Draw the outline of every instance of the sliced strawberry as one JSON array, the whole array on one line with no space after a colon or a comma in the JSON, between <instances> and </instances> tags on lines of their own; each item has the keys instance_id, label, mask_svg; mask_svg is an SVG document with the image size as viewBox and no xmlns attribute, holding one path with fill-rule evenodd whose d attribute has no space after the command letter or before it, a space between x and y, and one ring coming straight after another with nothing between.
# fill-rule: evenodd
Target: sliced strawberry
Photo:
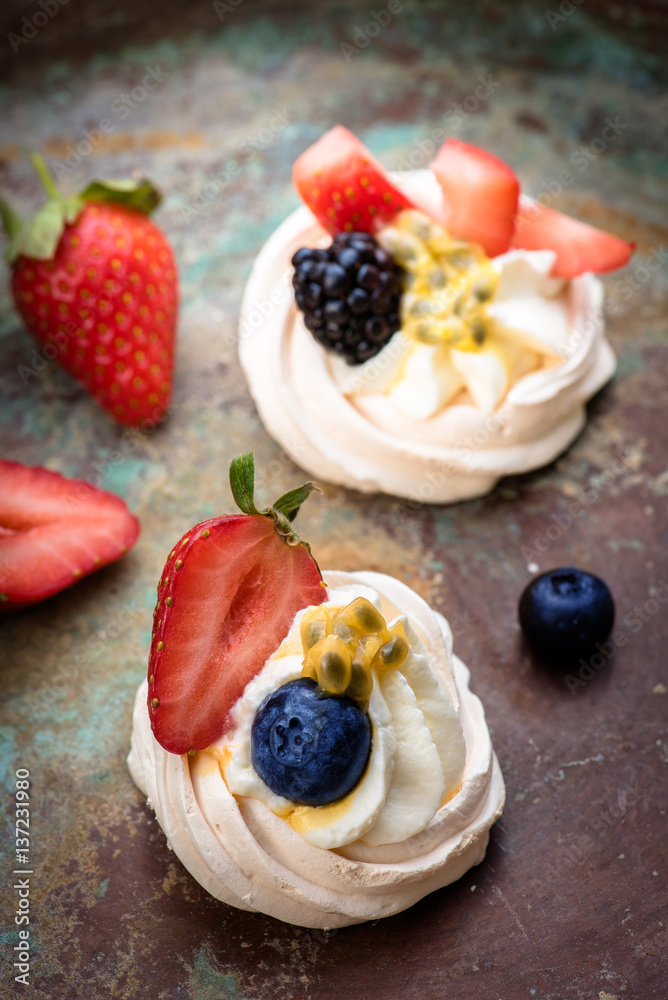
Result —
<instances>
[{"instance_id":1,"label":"sliced strawberry","mask_svg":"<svg viewBox=\"0 0 668 1000\"><path fill-rule=\"evenodd\" d=\"M635 245L605 231L575 219L554 209L535 203L523 202L519 208L512 243L513 248L529 250L549 249L556 251L557 256L551 272L557 277L571 278L588 271L603 273L625 266L629 261Z\"/></svg>"},{"instance_id":2,"label":"sliced strawberry","mask_svg":"<svg viewBox=\"0 0 668 1000\"><path fill-rule=\"evenodd\" d=\"M308 547L294 536L289 522L310 490L310 484L276 502L268 511L258 512L253 503L252 485L242 494L233 487L238 504L249 513L221 516L198 524L179 541L169 557L160 580L149 663L148 708L154 735L163 748L177 754L203 749L215 742L229 728L231 709L248 684L285 637L298 610L324 602L326 595L321 575Z\"/></svg>"},{"instance_id":3,"label":"sliced strawberry","mask_svg":"<svg viewBox=\"0 0 668 1000\"><path fill-rule=\"evenodd\" d=\"M446 204L443 224L455 238L479 243L490 257L506 252L509 248L520 191L519 181L510 167L500 159L477 147L451 138L444 143L431 166L443 191Z\"/></svg>"},{"instance_id":4,"label":"sliced strawberry","mask_svg":"<svg viewBox=\"0 0 668 1000\"><path fill-rule=\"evenodd\" d=\"M82 480L66 478L58 473L39 467L28 467L15 462L0 460L0 611L12 610L38 602L73 584L82 577L117 559L131 548L139 535L139 523L121 499Z\"/></svg>"},{"instance_id":5,"label":"sliced strawberry","mask_svg":"<svg viewBox=\"0 0 668 1000\"><path fill-rule=\"evenodd\" d=\"M333 235L339 232L354 231L374 232L380 224L388 223L401 210L415 206L394 186L383 169L360 140L342 126L336 126L325 134L296 160L293 169L293 180L298 193L326 231Z\"/></svg>"}]
</instances>

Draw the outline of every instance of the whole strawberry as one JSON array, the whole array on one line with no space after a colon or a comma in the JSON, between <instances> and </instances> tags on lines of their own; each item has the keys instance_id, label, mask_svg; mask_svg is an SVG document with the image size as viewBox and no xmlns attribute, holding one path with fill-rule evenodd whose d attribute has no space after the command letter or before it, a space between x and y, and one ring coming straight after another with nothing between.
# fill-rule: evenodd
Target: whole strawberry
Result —
<instances>
[{"instance_id":1,"label":"whole strawberry","mask_svg":"<svg viewBox=\"0 0 668 1000\"><path fill-rule=\"evenodd\" d=\"M149 181L93 181L77 196L62 199L41 157L31 157L46 189L49 200L31 220L23 224L5 203L0 204L5 229L10 239L11 285L15 304L28 329L45 348L45 357L55 357L115 419L124 424L152 426L164 419L171 400L175 333L178 304L178 277L172 250L163 232L147 217L162 197Z\"/></svg>"}]
</instances>

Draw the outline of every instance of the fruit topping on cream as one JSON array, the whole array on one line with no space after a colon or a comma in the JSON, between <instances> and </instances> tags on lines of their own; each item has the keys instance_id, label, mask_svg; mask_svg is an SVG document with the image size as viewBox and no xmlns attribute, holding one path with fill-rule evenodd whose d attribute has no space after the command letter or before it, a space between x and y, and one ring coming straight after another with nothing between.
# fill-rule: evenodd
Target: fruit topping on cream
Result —
<instances>
[{"instance_id":1,"label":"fruit topping on cream","mask_svg":"<svg viewBox=\"0 0 668 1000\"><path fill-rule=\"evenodd\" d=\"M625 265L632 251L632 244L521 197L519 181L506 163L471 145L448 139L430 169L392 178L352 134L338 126L307 150L294 164L294 181L305 205L280 227L259 255L244 296L240 328L240 359L264 424L296 461L318 477L369 491L380 490L412 498L444 502L482 495L502 476L547 464L575 438L586 418L584 404L611 376L615 360L603 334L602 287L593 274ZM291 260L296 298L291 302L278 291Z\"/></svg>"},{"instance_id":2,"label":"fruit topping on cream","mask_svg":"<svg viewBox=\"0 0 668 1000\"><path fill-rule=\"evenodd\" d=\"M293 491L262 513L254 505L250 455L232 465L235 496L252 512L213 519L193 529L171 554L160 582L154 639L147 678L136 696L129 766L134 780L146 794L175 852L195 877L217 898L242 908L261 911L302 926L335 927L398 912L482 860L491 826L503 807L504 788L479 700L468 689L468 670L452 655L452 637L446 621L405 585L377 573L326 573L313 602L310 564L283 565L291 550L303 548L278 514L294 510L304 491ZM281 633L267 657L248 637L253 633L272 635ZM259 530L264 518L288 553L282 556ZM300 604L287 624L276 625L277 612L284 616L288 602ZM269 575L254 561L256 549L267 550ZM207 712L206 690L215 711ZM241 667L245 681L237 697Z\"/></svg>"},{"instance_id":3,"label":"fruit topping on cream","mask_svg":"<svg viewBox=\"0 0 668 1000\"><path fill-rule=\"evenodd\" d=\"M423 830L443 803L459 789L465 762L465 744L460 722L444 683L416 631L404 615L387 624L381 613L381 596L366 586L347 586L329 592L329 602L298 614L287 637L243 695L235 710L235 725L213 748L230 792L260 798L308 842L323 848L337 848L359 839L367 845L401 842Z\"/></svg>"}]
</instances>

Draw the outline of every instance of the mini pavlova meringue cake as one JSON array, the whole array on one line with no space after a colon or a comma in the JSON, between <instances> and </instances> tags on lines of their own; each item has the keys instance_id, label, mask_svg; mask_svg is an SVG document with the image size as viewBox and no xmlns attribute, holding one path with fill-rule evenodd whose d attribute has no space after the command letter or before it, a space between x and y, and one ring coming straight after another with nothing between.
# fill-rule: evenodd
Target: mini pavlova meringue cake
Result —
<instances>
[{"instance_id":1,"label":"mini pavlova meringue cake","mask_svg":"<svg viewBox=\"0 0 668 1000\"><path fill-rule=\"evenodd\" d=\"M469 671L452 652L452 635L446 620L405 584L380 573L319 572L307 546L295 537L290 520L309 490L293 491L265 511L255 509L247 455L245 469L232 475L244 513L215 518L194 527L173 549L160 581L148 675L136 694L129 767L133 779L149 801L172 849L192 875L215 897L241 909L258 911L300 926L329 929L397 913L434 890L453 881L484 858L490 828L504 807L504 784L479 699L469 690Z\"/></svg>"},{"instance_id":2,"label":"mini pavlova meringue cake","mask_svg":"<svg viewBox=\"0 0 668 1000\"><path fill-rule=\"evenodd\" d=\"M602 285L593 272L610 270L629 261L631 244L521 197L517 178L506 164L473 146L448 139L431 168L390 178L356 138L338 126L302 155L295 165L295 183L305 203L276 230L259 254L245 291L240 320L240 359L264 426L300 466L316 477L368 492L380 491L420 501L451 502L483 495L504 475L524 472L549 463L570 444L586 422L585 403L612 375L616 361L603 332Z\"/></svg>"}]
</instances>

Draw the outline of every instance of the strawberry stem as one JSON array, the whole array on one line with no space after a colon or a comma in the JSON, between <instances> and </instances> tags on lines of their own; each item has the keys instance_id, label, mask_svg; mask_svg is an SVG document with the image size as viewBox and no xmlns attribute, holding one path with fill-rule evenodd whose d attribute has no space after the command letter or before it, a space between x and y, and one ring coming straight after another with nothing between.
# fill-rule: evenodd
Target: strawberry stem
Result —
<instances>
[{"instance_id":1,"label":"strawberry stem","mask_svg":"<svg viewBox=\"0 0 668 1000\"><path fill-rule=\"evenodd\" d=\"M260 510L256 507L254 498L255 476L254 453L248 453L232 460L230 467L230 487L237 506L246 514L273 517L277 534L290 546L303 544L310 549L297 535L291 525L302 504L314 489L313 483L307 483L284 494L270 507Z\"/></svg>"},{"instance_id":2,"label":"strawberry stem","mask_svg":"<svg viewBox=\"0 0 668 1000\"><path fill-rule=\"evenodd\" d=\"M50 200L61 200L61 194L59 191L46 163L40 154L34 152L29 155L34 168L37 173Z\"/></svg>"}]
</instances>

